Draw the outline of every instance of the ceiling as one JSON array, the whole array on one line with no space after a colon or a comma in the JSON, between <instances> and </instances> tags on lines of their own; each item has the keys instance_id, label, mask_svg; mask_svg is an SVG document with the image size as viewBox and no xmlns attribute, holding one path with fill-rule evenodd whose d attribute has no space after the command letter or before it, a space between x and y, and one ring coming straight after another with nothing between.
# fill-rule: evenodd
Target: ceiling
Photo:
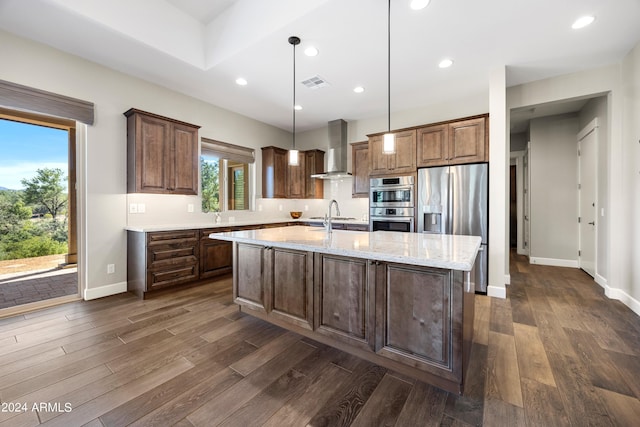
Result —
<instances>
[{"instance_id":1,"label":"ceiling","mask_svg":"<svg viewBox=\"0 0 640 427\"><path fill-rule=\"evenodd\" d=\"M286 39L293 34L303 39L296 51L296 100L304 109L296 113L296 131L318 128L335 119L354 120L387 115L387 0L0 0L0 29L20 35L287 130L292 129L293 49ZM506 65L508 86L619 62L640 39L640 1L636 0L433 0L427 8L415 12L408 7L409 0L393 0L391 8L391 113L478 95L488 95L490 70ZM577 31L569 28L575 19L588 13L597 16L593 25ZM299 82L318 74L330 84L320 89L308 89ZM302 51L311 44L319 49L319 56L307 58ZM437 64L445 57L455 60L452 68L440 69ZM238 76L248 80L246 87L234 84ZM366 89L359 95L352 91L359 84Z\"/></svg>"}]
</instances>

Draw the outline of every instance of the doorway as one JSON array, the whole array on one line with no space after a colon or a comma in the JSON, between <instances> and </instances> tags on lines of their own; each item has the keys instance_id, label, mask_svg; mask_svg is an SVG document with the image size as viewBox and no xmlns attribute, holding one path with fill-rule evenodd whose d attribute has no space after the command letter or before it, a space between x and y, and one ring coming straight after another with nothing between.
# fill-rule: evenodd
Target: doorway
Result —
<instances>
[{"instance_id":1,"label":"doorway","mask_svg":"<svg viewBox=\"0 0 640 427\"><path fill-rule=\"evenodd\" d=\"M579 215L579 267L591 276L595 278L597 222L597 184L596 180L597 172L598 132L597 119L593 119L578 135L578 171Z\"/></svg>"},{"instance_id":2,"label":"doorway","mask_svg":"<svg viewBox=\"0 0 640 427\"><path fill-rule=\"evenodd\" d=\"M2 233L0 240L0 316L37 308L79 298L77 267L77 233L75 153L76 132L74 121L53 118L29 113L0 109L0 145L3 155L0 165L0 226Z\"/></svg>"},{"instance_id":3,"label":"doorway","mask_svg":"<svg viewBox=\"0 0 640 427\"><path fill-rule=\"evenodd\" d=\"M510 167L510 189L509 193L510 209L510 248L517 248L517 241L518 229L517 224L518 220L517 203L517 166L513 164Z\"/></svg>"}]
</instances>

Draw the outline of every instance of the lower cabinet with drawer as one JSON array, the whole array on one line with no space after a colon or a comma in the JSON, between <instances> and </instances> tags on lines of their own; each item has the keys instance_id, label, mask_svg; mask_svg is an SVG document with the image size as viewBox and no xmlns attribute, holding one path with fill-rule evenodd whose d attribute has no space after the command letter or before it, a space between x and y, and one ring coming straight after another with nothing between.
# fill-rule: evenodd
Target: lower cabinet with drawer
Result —
<instances>
[{"instance_id":1,"label":"lower cabinet with drawer","mask_svg":"<svg viewBox=\"0 0 640 427\"><path fill-rule=\"evenodd\" d=\"M138 296L144 298L150 292L169 287L193 282L199 279L199 230L178 230L176 231L150 232L138 232L128 231L128 254L127 269L128 290Z\"/></svg>"}]
</instances>

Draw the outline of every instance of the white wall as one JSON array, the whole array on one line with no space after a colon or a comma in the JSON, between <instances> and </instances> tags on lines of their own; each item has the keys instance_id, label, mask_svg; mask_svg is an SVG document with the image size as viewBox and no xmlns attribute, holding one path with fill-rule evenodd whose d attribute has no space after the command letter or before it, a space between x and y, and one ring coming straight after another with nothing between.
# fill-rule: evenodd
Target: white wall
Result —
<instances>
[{"instance_id":1,"label":"white wall","mask_svg":"<svg viewBox=\"0 0 640 427\"><path fill-rule=\"evenodd\" d=\"M601 283L606 283L606 277L608 277L608 253L607 248L609 244L608 238L609 220L610 212L607 212L605 207L609 206L608 185L608 176L609 142L608 138L610 134L608 112L608 104L606 96L601 96L590 100L579 113L579 124L580 130L584 129L592 120L597 119L598 124L597 183L597 196L598 210L604 209L606 211L599 213L596 219L597 223L597 246L596 250L598 255L596 267L596 280Z\"/></svg>"},{"instance_id":2,"label":"white wall","mask_svg":"<svg viewBox=\"0 0 640 427\"><path fill-rule=\"evenodd\" d=\"M622 205L623 211L611 211L616 219L611 223L621 221L624 228L618 235L612 237L613 246L621 245L623 250L611 255L612 259L610 276L613 277L613 268L623 268L618 280L610 285L620 290L613 289L611 295L622 300L633 308L640 315L640 225L638 220L640 216L640 43L627 55L622 64L623 100L622 137L621 135L620 153L613 153L617 160L621 160L621 182L615 182L610 185L611 199L617 196L618 190L622 193L621 198L626 202ZM620 256L619 267L613 263L614 256ZM621 240L613 240L619 236ZM619 189L615 185L620 185Z\"/></svg>"},{"instance_id":3,"label":"white wall","mask_svg":"<svg viewBox=\"0 0 640 427\"><path fill-rule=\"evenodd\" d=\"M577 267L578 249L578 232L577 155L577 147L576 136L579 130L579 126L577 114L567 114L531 120L530 135L531 143L529 152L531 213L530 218L530 258L532 263L573 267Z\"/></svg>"},{"instance_id":4,"label":"white wall","mask_svg":"<svg viewBox=\"0 0 640 427\"><path fill-rule=\"evenodd\" d=\"M289 146L291 139L290 133L169 90L48 47L0 31L0 45L2 49L2 65L0 69L0 79L93 102L95 106L95 125L87 127L86 146L81 148L84 158L80 159L86 172L84 202L86 206L86 225L81 234L86 238L86 256L81 280L87 283L88 297L96 297L126 289L126 233L124 229L128 222L126 184L126 120L122 113L133 107L202 126L200 136L256 148L258 165L262 161L259 147L268 145ZM169 218L169 222L183 223L192 220L187 211L187 203L201 204L197 196L158 196L144 195L148 214L135 216L136 219L159 217ZM112 263L116 266L116 274L106 275L106 265ZM258 174L257 187L260 193L261 183Z\"/></svg>"}]
</instances>

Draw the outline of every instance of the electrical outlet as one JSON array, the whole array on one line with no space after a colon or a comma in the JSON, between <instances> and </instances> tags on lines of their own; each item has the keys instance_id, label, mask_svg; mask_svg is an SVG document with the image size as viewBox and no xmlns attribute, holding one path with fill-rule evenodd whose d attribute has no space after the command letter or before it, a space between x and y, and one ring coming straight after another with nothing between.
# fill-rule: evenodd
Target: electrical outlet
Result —
<instances>
[{"instance_id":1,"label":"electrical outlet","mask_svg":"<svg viewBox=\"0 0 640 427\"><path fill-rule=\"evenodd\" d=\"M190 202L187 206L187 212L189 213L193 213L194 211L194 205L191 203Z\"/></svg>"},{"instance_id":2,"label":"electrical outlet","mask_svg":"<svg viewBox=\"0 0 640 427\"><path fill-rule=\"evenodd\" d=\"M115 272L115 264L108 264L107 267L107 274L114 274Z\"/></svg>"},{"instance_id":3,"label":"electrical outlet","mask_svg":"<svg viewBox=\"0 0 640 427\"><path fill-rule=\"evenodd\" d=\"M283 205L281 204L279 205L278 206L279 211L283 211Z\"/></svg>"},{"instance_id":4,"label":"electrical outlet","mask_svg":"<svg viewBox=\"0 0 640 427\"><path fill-rule=\"evenodd\" d=\"M259 204L258 207L258 211L261 212L262 210L263 209L261 204Z\"/></svg>"},{"instance_id":5,"label":"electrical outlet","mask_svg":"<svg viewBox=\"0 0 640 427\"><path fill-rule=\"evenodd\" d=\"M304 211L308 211L309 210L309 206L308 205L304 205Z\"/></svg>"},{"instance_id":6,"label":"electrical outlet","mask_svg":"<svg viewBox=\"0 0 640 427\"><path fill-rule=\"evenodd\" d=\"M142 214L146 212L146 205L143 203L139 203L137 209L138 209L138 213Z\"/></svg>"},{"instance_id":7,"label":"electrical outlet","mask_svg":"<svg viewBox=\"0 0 640 427\"><path fill-rule=\"evenodd\" d=\"M131 203L129 206L129 213L132 214L137 214L138 212L138 205L134 203Z\"/></svg>"}]
</instances>

